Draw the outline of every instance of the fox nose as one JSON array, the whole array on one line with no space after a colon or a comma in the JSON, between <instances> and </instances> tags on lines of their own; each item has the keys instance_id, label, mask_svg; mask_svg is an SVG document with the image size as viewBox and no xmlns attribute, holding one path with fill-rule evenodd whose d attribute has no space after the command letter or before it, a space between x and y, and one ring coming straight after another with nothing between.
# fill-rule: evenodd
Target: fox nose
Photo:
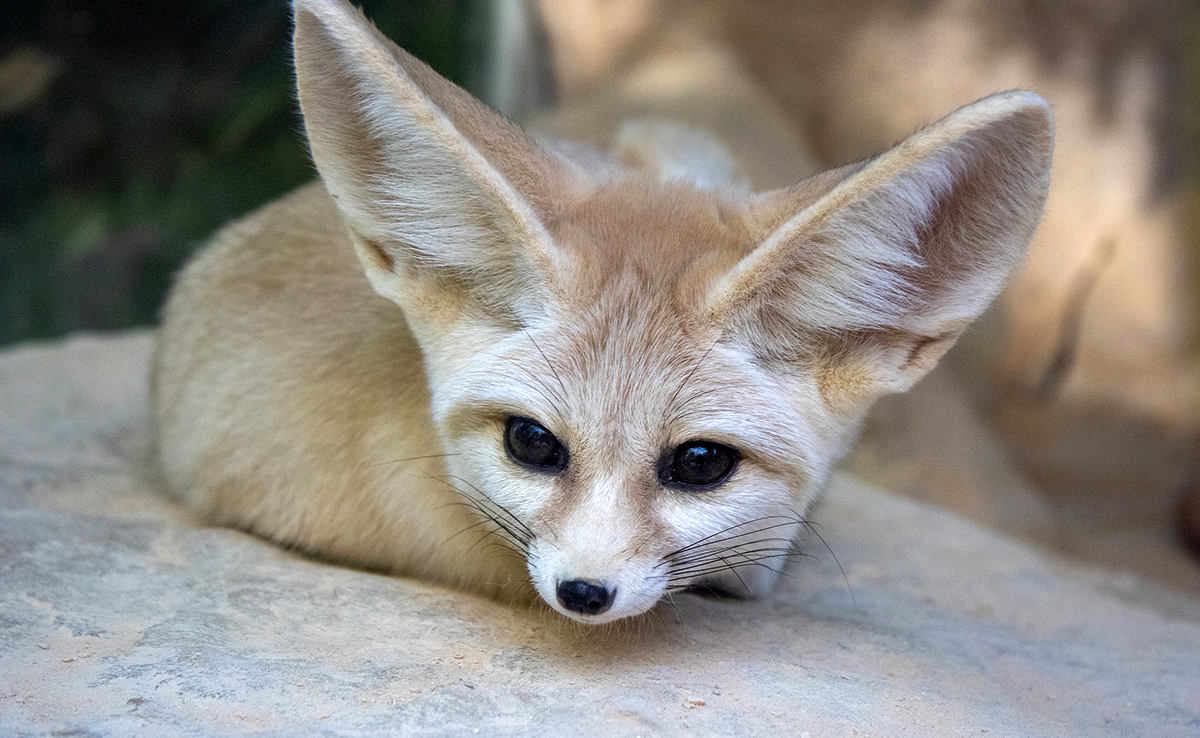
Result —
<instances>
[{"instance_id":1,"label":"fox nose","mask_svg":"<svg viewBox=\"0 0 1200 738\"><path fill-rule=\"evenodd\" d=\"M610 590L600 582L585 580L569 580L560 582L557 586L557 598L562 606L569 610L583 614L592 615L598 615L608 610L611 606L615 597L615 590Z\"/></svg>"}]
</instances>

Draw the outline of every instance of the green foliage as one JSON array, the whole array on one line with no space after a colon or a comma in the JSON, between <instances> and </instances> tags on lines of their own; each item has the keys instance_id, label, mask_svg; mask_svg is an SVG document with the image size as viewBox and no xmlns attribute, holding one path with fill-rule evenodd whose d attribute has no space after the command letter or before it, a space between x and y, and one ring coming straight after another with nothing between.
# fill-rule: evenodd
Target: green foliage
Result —
<instances>
[{"instance_id":1,"label":"green foliage","mask_svg":"<svg viewBox=\"0 0 1200 738\"><path fill-rule=\"evenodd\" d=\"M173 273L216 227L314 177L294 99L288 7L284 0L209 0L187 3L5 0L0 6L0 344L58 335L76 329L111 329L153 323ZM381 30L452 79L462 82L472 70L477 8L470 0L378 0L362 4Z\"/></svg>"}]
</instances>

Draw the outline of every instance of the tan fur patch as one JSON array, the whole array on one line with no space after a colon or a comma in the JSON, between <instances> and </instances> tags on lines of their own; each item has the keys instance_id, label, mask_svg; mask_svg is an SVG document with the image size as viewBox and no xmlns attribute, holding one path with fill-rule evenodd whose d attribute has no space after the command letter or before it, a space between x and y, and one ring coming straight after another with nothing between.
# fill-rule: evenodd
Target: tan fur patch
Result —
<instances>
[{"instance_id":1,"label":"tan fur patch","mask_svg":"<svg viewBox=\"0 0 1200 738\"><path fill-rule=\"evenodd\" d=\"M395 261L386 249L377 241L372 239L360 237L369 254L375 258L378 268L388 271L395 271L396 265Z\"/></svg>"}]
</instances>

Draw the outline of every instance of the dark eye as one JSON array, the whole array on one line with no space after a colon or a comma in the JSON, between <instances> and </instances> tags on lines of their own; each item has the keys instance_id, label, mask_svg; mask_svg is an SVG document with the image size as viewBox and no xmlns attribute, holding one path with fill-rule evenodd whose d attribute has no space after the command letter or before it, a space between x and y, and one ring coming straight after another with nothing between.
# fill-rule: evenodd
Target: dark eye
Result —
<instances>
[{"instance_id":1,"label":"dark eye","mask_svg":"<svg viewBox=\"0 0 1200 738\"><path fill-rule=\"evenodd\" d=\"M665 486L687 489L705 489L717 486L727 480L736 467L741 457L739 450L715 442L698 440L685 443L677 447L659 462L659 480Z\"/></svg>"},{"instance_id":2,"label":"dark eye","mask_svg":"<svg viewBox=\"0 0 1200 738\"><path fill-rule=\"evenodd\" d=\"M505 447L510 458L519 465L539 471L551 473L558 473L566 469L568 458L567 450L551 432L536 421L525 417L513 416L508 418L505 431Z\"/></svg>"}]
</instances>

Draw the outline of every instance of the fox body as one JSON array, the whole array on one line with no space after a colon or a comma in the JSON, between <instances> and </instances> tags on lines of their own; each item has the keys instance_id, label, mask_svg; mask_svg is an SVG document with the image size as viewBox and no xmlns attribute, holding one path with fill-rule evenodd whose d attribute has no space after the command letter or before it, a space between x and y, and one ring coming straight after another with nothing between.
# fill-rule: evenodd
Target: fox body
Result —
<instances>
[{"instance_id":1,"label":"fox body","mask_svg":"<svg viewBox=\"0 0 1200 738\"><path fill-rule=\"evenodd\" d=\"M934 365L1019 264L1040 216L1048 182L1053 130L1046 103L1032 93L1005 92L961 109L873 160L820 174L792 186L757 192L737 175L737 163L712 136L665 122L631 123L611 152L526 134L383 38L357 11L340 1L297 1L295 49L301 108L320 180L228 227L182 274L167 305L155 367L155 402L162 464L171 487L211 519L341 562L426 579L512 601L542 601L568 617L596 624L646 611L668 591L703 588L750 596L768 591L809 509L875 399L907 388Z\"/></svg>"}]
</instances>

